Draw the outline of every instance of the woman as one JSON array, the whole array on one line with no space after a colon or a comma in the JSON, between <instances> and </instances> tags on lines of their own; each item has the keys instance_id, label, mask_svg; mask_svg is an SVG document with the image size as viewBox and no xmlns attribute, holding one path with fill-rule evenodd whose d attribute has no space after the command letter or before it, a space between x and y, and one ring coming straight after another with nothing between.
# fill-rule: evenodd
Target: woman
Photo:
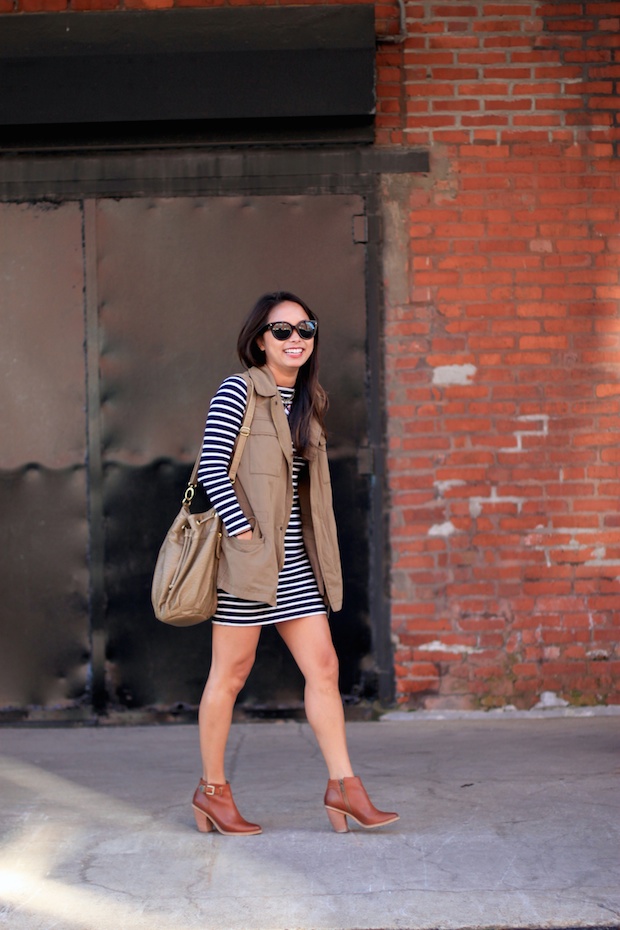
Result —
<instances>
[{"instance_id":1,"label":"woman","mask_svg":"<svg viewBox=\"0 0 620 930\"><path fill-rule=\"evenodd\" d=\"M354 776L347 748L343 708L338 686L338 664L327 619L327 609L341 609L342 581L323 424L328 398L318 382L318 320L302 300L285 291L262 296L247 318L238 338L238 354L247 372L225 379L213 399L207 417L199 477L224 524L218 583L218 607L213 619L212 663L198 713L203 774L192 801L198 829L206 833L214 828L226 835L260 834L261 826L244 820L236 807L225 775L224 758L235 701L253 666L262 625L275 624L305 678L305 711L327 765L329 778L324 804L335 831L347 832L347 815L368 828L397 821L399 815L376 810L359 779ZM253 418L234 486L228 476L229 463L246 408L251 380L255 402Z\"/></svg>"}]
</instances>

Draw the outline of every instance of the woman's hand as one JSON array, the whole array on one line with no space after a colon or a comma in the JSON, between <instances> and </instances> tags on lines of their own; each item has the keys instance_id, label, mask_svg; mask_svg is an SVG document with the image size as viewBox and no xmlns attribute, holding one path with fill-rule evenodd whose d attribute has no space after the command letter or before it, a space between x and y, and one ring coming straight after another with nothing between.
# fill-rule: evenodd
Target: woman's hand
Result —
<instances>
[{"instance_id":1,"label":"woman's hand","mask_svg":"<svg viewBox=\"0 0 620 930\"><path fill-rule=\"evenodd\" d=\"M237 540L249 541L252 539L252 535L253 535L251 530L249 530L237 535Z\"/></svg>"}]
</instances>

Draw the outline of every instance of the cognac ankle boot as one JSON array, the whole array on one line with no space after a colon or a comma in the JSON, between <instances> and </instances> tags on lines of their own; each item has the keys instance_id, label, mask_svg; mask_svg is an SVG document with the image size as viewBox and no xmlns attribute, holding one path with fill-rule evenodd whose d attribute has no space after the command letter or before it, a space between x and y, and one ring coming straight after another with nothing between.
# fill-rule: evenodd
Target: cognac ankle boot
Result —
<instances>
[{"instance_id":1,"label":"cognac ankle boot","mask_svg":"<svg viewBox=\"0 0 620 930\"><path fill-rule=\"evenodd\" d=\"M381 811L374 807L359 777L348 777L341 779L329 779L324 801L328 816L334 830L339 833L348 832L347 817L351 817L362 826L368 828L373 828L393 823L399 819L399 814Z\"/></svg>"},{"instance_id":2,"label":"cognac ankle boot","mask_svg":"<svg viewBox=\"0 0 620 930\"><path fill-rule=\"evenodd\" d=\"M222 835L252 835L259 834L263 831L260 826L246 821L239 812L233 799L229 782L223 785L210 784L202 777L193 797L192 805L198 830L202 832L211 832L214 826Z\"/></svg>"}]
</instances>

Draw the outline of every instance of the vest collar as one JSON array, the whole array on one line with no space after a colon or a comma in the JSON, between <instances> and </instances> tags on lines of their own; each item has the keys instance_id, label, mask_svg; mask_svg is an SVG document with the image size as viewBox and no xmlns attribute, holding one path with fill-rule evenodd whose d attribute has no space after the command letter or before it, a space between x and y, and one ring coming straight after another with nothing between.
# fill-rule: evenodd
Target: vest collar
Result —
<instances>
[{"instance_id":1,"label":"vest collar","mask_svg":"<svg viewBox=\"0 0 620 930\"><path fill-rule=\"evenodd\" d=\"M253 382L257 394L264 397L273 397L279 393L274 378L268 366L250 368L247 373ZM288 422L282 406L281 408L282 416L276 418L275 422L283 452L289 461L292 461L290 441L290 431L284 426L288 427ZM311 447L308 451L308 457L311 461L316 455L317 450L322 438L322 431L317 421L313 419L310 428Z\"/></svg>"},{"instance_id":2,"label":"vest collar","mask_svg":"<svg viewBox=\"0 0 620 930\"><path fill-rule=\"evenodd\" d=\"M277 391L275 380L270 370L267 366L259 367L254 366L248 370L248 375L252 380L257 394L266 397L271 397L276 395Z\"/></svg>"}]
</instances>

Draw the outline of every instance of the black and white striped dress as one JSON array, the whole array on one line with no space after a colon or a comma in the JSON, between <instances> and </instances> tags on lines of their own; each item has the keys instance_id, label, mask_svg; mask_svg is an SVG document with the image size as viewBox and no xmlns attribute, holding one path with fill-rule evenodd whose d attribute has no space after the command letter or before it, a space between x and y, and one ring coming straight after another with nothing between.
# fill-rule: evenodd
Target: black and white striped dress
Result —
<instances>
[{"instance_id":1,"label":"black and white striped dress","mask_svg":"<svg viewBox=\"0 0 620 930\"><path fill-rule=\"evenodd\" d=\"M285 563L279 575L276 606L240 599L219 589L217 610L213 618L214 623L224 625L267 625L301 617L326 614L325 604L319 593L315 577L303 544L301 516L298 494L299 473L308 463L300 456L293 454L293 499L291 517L285 535ZM229 535L234 536L252 529L240 507L228 475L228 469L235 441L242 423L247 401L247 384L240 376L232 376L223 382L212 400L206 422L198 479L203 484ZM278 387L287 414L294 395L294 388Z\"/></svg>"}]
</instances>

